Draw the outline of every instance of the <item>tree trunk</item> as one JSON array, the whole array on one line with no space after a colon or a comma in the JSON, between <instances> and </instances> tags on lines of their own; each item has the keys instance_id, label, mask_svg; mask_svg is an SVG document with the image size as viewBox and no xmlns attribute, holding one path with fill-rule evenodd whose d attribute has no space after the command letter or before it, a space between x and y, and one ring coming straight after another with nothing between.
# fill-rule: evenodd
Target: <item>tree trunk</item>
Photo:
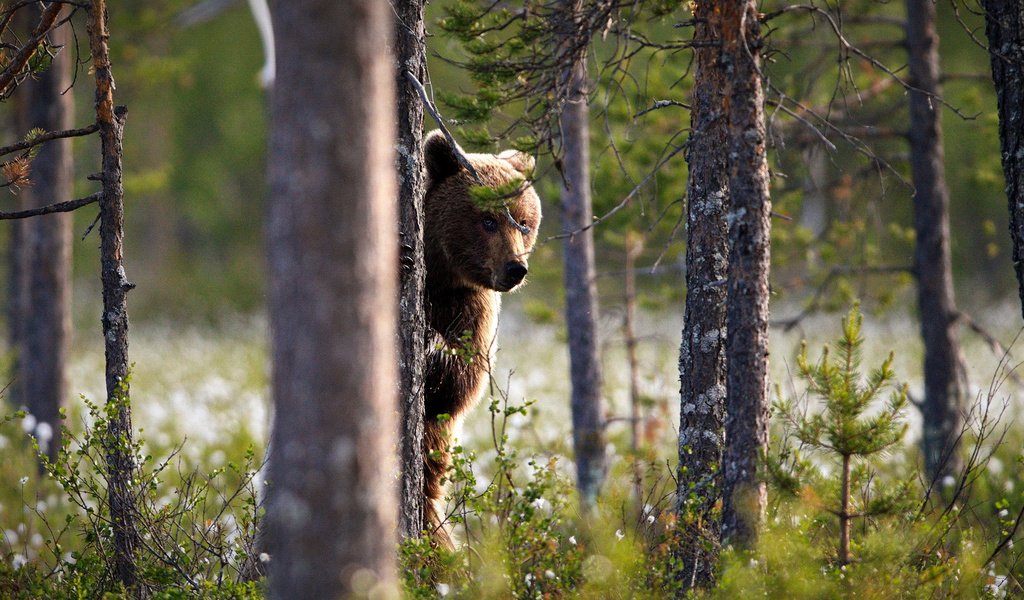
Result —
<instances>
[{"instance_id":1,"label":"tree trunk","mask_svg":"<svg viewBox=\"0 0 1024 600\"><path fill-rule=\"evenodd\" d=\"M1022 312L1024 316L1024 7L1020 0L981 0L986 13L986 33L988 38L993 80L997 96L1003 169L1006 182L1013 264L1018 282Z\"/></svg>"},{"instance_id":2,"label":"tree trunk","mask_svg":"<svg viewBox=\"0 0 1024 600\"><path fill-rule=\"evenodd\" d=\"M393 35L390 4L376 0L282 0L273 4L278 68L270 106L268 258L274 416L267 516L267 539L270 557L270 597L275 598L334 598L394 592L396 491L393 484L392 455L396 446L396 324L395 163L394 64L386 50Z\"/></svg>"},{"instance_id":3,"label":"tree trunk","mask_svg":"<svg viewBox=\"0 0 1024 600\"><path fill-rule=\"evenodd\" d=\"M767 450L769 401L768 374L768 339L771 201L765 143L764 97L760 73L760 49L762 45L756 3L752 0L722 2L721 10L722 63L727 79L729 185L731 205L728 217L730 246L728 271L726 359L727 379L726 424L726 443L723 459L723 511L722 536L724 540L743 545L753 543L763 520L767 497L766 488L758 473L761 456Z\"/></svg>"},{"instance_id":4,"label":"tree trunk","mask_svg":"<svg viewBox=\"0 0 1024 600\"><path fill-rule=\"evenodd\" d=\"M571 406L578 489L583 507L593 508L607 471L604 432L604 414L601 392L601 374L597 336L598 303L595 277L593 235L592 229L580 230L592 223L592 210L589 169L589 114L585 54L573 57L564 75L568 82L568 95L560 117L562 151L563 179L561 193L562 228L565 233L579 232L564 238L564 281L566 292L566 319L568 336L572 390ZM579 0L570 0L562 4L566 23L574 23L581 7ZM572 35L576 31L567 31L565 35Z\"/></svg>"},{"instance_id":5,"label":"tree trunk","mask_svg":"<svg viewBox=\"0 0 1024 600\"><path fill-rule=\"evenodd\" d=\"M932 0L907 0L907 37L910 80L914 87L909 96L910 126L909 140L912 179L915 190L913 201L916 241L914 270L918 284L918 304L924 350L923 449L926 471L933 481L960 471L959 438L963 424L962 414L965 390L965 370L955 324L957 313L954 297L949 234L948 194L945 181L940 105L937 100L941 90L939 84L938 38L935 27L935 6Z\"/></svg>"},{"instance_id":6,"label":"tree trunk","mask_svg":"<svg viewBox=\"0 0 1024 600\"><path fill-rule=\"evenodd\" d=\"M423 160L423 107L417 91L404 75L407 70L420 81L426 81L425 38L422 0L395 3L398 116L398 170L400 214L401 278L399 322L400 344L401 419L400 434L402 473L399 515L399 526L403 538L420 536L425 528L423 484L424 374L426 355L426 321L424 303L425 270L423 231L423 205L425 190L425 174Z\"/></svg>"},{"instance_id":7,"label":"tree trunk","mask_svg":"<svg viewBox=\"0 0 1024 600\"><path fill-rule=\"evenodd\" d=\"M689 168L687 191L688 198L685 314L679 364L681 388L677 506L681 523L694 522L694 527L688 529L677 555L683 567L680 575L686 589L712 587L720 537L720 519L712 510L721 496L719 479L724 440L726 381L724 345L726 338L726 281L728 272L729 241L725 213L729 190L728 167L726 154L728 117L725 113L725 74L720 65L720 50L717 46L697 46L692 104L690 146L687 156ZM710 42L720 38L719 24L709 22L713 12L707 4L699 3L696 7L695 41Z\"/></svg>"},{"instance_id":8,"label":"tree trunk","mask_svg":"<svg viewBox=\"0 0 1024 600\"><path fill-rule=\"evenodd\" d=\"M134 286L127 279L123 265L124 203L122 180L122 143L126 109L113 104L114 81L112 76L108 48L107 9L105 0L94 0L89 6L88 34L96 82L95 107L101 142L102 166L101 170L102 192L99 229L103 307L102 323L105 343L105 378L109 421L107 441L108 499L114 536L114 574L127 589L137 589L138 575L135 557L140 545L140 538L136 523L138 512L133 484L136 468L133 456L129 385L127 292Z\"/></svg>"},{"instance_id":9,"label":"tree trunk","mask_svg":"<svg viewBox=\"0 0 1024 600\"><path fill-rule=\"evenodd\" d=\"M850 543L852 519L851 512L851 455L842 455L841 489L841 504L839 517L840 525L840 540L838 554L840 567L850 563Z\"/></svg>"},{"instance_id":10,"label":"tree trunk","mask_svg":"<svg viewBox=\"0 0 1024 600\"><path fill-rule=\"evenodd\" d=\"M20 299L11 315L18 329L18 343L14 378L17 384L16 404L25 407L37 420L36 436L43 452L54 458L60 446L59 436L61 424L59 412L68 395L67 367L71 332L71 213L57 213L30 219L19 225L18 246L14 249ZM64 93L70 85L71 52L66 49L57 55L49 68L34 79L26 81L20 94L15 96L19 115L19 131L27 132L35 128L51 131L70 130L73 111L72 93ZM72 199L73 170L70 139L58 139L45 144L32 162L31 184L21 191L21 208L34 208ZM70 31L69 27L58 27L49 36L52 44L69 47Z\"/></svg>"},{"instance_id":11,"label":"tree trunk","mask_svg":"<svg viewBox=\"0 0 1024 600\"><path fill-rule=\"evenodd\" d=\"M625 269L624 320L623 327L629 372L630 424L630 446L633 473L634 497L638 515L642 515L644 501L643 478L644 471L640 457L640 451L643 438L643 419L639 381L639 363L637 354L636 319L636 306L637 300L635 276L635 261L642 249L642 240L638 234L631 230L626 232L625 247Z\"/></svg>"}]
</instances>

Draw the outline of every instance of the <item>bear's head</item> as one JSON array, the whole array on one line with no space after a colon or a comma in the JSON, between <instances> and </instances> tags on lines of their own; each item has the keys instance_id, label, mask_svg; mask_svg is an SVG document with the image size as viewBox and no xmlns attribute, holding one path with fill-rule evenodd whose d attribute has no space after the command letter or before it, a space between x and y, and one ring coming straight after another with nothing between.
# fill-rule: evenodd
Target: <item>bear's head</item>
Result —
<instances>
[{"instance_id":1,"label":"bear's head","mask_svg":"<svg viewBox=\"0 0 1024 600\"><path fill-rule=\"evenodd\" d=\"M522 283L528 271L528 257L534 246L541 218L541 206L537 194L526 182L532 173L534 162L532 157L516 151L506 151L499 154L465 154L479 176L479 182L459 163L456 153L462 151L452 145L440 131L433 131L425 137L424 155L427 172L427 190L424 203L425 223L424 232L428 277L445 280L451 285L490 289L502 292L511 291ZM503 201L504 208L489 210L480 206L472 191L481 186L498 190L515 189L514 196Z\"/></svg>"}]
</instances>

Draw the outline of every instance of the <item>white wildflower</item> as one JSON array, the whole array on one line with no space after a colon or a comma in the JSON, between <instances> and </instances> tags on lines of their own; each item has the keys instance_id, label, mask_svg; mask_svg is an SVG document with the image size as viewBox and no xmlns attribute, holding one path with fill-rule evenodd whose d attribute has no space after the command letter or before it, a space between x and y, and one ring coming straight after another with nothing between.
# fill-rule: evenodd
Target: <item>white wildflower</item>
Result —
<instances>
[{"instance_id":1,"label":"white wildflower","mask_svg":"<svg viewBox=\"0 0 1024 600\"><path fill-rule=\"evenodd\" d=\"M51 424L42 420L35 426L35 433L40 445L45 446L49 444L53 437L53 428Z\"/></svg>"},{"instance_id":2,"label":"white wildflower","mask_svg":"<svg viewBox=\"0 0 1024 600\"><path fill-rule=\"evenodd\" d=\"M27 413L23 419L21 424L24 432L31 434L36 428L37 422L38 422L36 417L30 413Z\"/></svg>"},{"instance_id":3,"label":"white wildflower","mask_svg":"<svg viewBox=\"0 0 1024 600\"><path fill-rule=\"evenodd\" d=\"M1006 593L1007 576L1001 575L993 576L993 581L985 586L985 591L994 598L1006 598Z\"/></svg>"},{"instance_id":4,"label":"white wildflower","mask_svg":"<svg viewBox=\"0 0 1024 600\"><path fill-rule=\"evenodd\" d=\"M576 536L570 536L569 539L570 544L575 545L573 546L577 545L577 541L575 537Z\"/></svg>"},{"instance_id":5,"label":"white wildflower","mask_svg":"<svg viewBox=\"0 0 1024 600\"><path fill-rule=\"evenodd\" d=\"M530 586L531 585L534 578L532 574L530 573L529 573L525 575L524 579L525 585Z\"/></svg>"},{"instance_id":6,"label":"white wildflower","mask_svg":"<svg viewBox=\"0 0 1024 600\"><path fill-rule=\"evenodd\" d=\"M267 552L263 552L259 554L258 558L260 562L265 564L270 562L270 556Z\"/></svg>"},{"instance_id":7,"label":"white wildflower","mask_svg":"<svg viewBox=\"0 0 1024 600\"><path fill-rule=\"evenodd\" d=\"M1003 509L999 511L998 516L1001 518L1006 518L1009 514L1007 509Z\"/></svg>"},{"instance_id":8,"label":"white wildflower","mask_svg":"<svg viewBox=\"0 0 1024 600\"><path fill-rule=\"evenodd\" d=\"M655 518L653 514L649 514L651 515L648 515L646 521L649 526L655 522Z\"/></svg>"},{"instance_id":9,"label":"white wildflower","mask_svg":"<svg viewBox=\"0 0 1024 600\"><path fill-rule=\"evenodd\" d=\"M615 535L618 541L624 539L625 535L622 531L621 529L617 530L616 529Z\"/></svg>"},{"instance_id":10,"label":"white wildflower","mask_svg":"<svg viewBox=\"0 0 1024 600\"><path fill-rule=\"evenodd\" d=\"M12 558L12 566L16 571L27 564L28 560L26 556L20 553L15 553Z\"/></svg>"},{"instance_id":11,"label":"white wildflower","mask_svg":"<svg viewBox=\"0 0 1024 600\"><path fill-rule=\"evenodd\" d=\"M450 591L450 586L445 583L436 583L436 589L439 595L443 597L448 595Z\"/></svg>"},{"instance_id":12,"label":"white wildflower","mask_svg":"<svg viewBox=\"0 0 1024 600\"><path fill-rule=\"evenodd\" d=\"M943 487L949 488L953 487L956 483L956 479L951 475L947 475L943 477L941 482Z\"/></svg>"}]
</instances>

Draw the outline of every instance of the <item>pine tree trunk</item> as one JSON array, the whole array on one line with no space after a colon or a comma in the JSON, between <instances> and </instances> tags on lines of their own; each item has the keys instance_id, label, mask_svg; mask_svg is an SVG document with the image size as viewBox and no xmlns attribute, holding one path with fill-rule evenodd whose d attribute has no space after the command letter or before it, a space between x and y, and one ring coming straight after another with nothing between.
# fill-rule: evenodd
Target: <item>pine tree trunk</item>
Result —
<instances>
[{"instance_id":1,"label":"pine tree trunk","mask_svg":"<svg viewBox=\"0 0 1024 600\"><path fill-rule=\"evenodd\" d=\"M108 51L107 8L104 0L94 0L89 7L89 42L96 82L95 107L101 142L102 165L101 172L103 198L100 202L100 248L103 307L102 323L105 343L105 376L108 407L112 408L109 415L107 447L108 499L114 538L114 572L117 579L129 590L138 590L139 576L135 555L142 544L137 526L137 509L134 479L136 472L132 448L133 433L130 406L129 382L127 292L134 286L128 281L123 264L124 250L124 192L122 184L122 143L126 112L125 107L115 107L113 101L114 84Z\"/></svg>"},{"instance_id":2,"label":"pine tree trunk","mask_svg":"<svg viewBox=\"0 0 1024 600\"><path fill-rule=\"evenodd\" d=\"M851 526L852 518L850 513L851 499L851 455L843 455L842 460L841 487L841 505L839 517L840 524L839 565L844 566L850 563L850 548Z\"/></svg>"},{"instance_id":3,"label":"pine tree trunk","mask_svg":"<svg viewBox=\"0 0 1024 600\"><path fill-rule=\"evenodd\" d=\"M1018 282L1021 307L1024 316L1024 4L1019 0L981 0L986 13L986 33L988 38L992 72L997 97L999 117L999 131L1002 154L1002 163L1006 184L1013 265Z\"/></svg>"},{"instance_id":4,"label":"pine tree trunk","mask_svg":"<svg viewBox=\"0 0 1024 600\"><path fill-rule=\"evenodd\" d=\"M423 107L416 90L403 74L407 71L421 81L426 80L425 37L422 0L395 3L398 116L398 168L400 217L401 277L399 324L400 343L401 421L400 433L402 478L399 513L399 527L403 537L417 537L424 531L424 461L423 451L424 407L424 374L426 354L426 332L424 298L425 272L423 230L423 204L425 189L422 142L423 132Z\"/></svg>"},{"instance_id":5,"label":"pine tree trunk","mask_svg":"<svg viewBox=\"0 0 1024 600\"><path fill-rule=\"evenodd\" d=\"M42 449L53 459L60 446L60 410L68 396L67 366L71 340L71 236L72 214L58 213L26 220L19 228L19 247L14 248L21 271L17 276L22 294L19 311L10 315L19 325L19 341L14 378L18 382L16 402L37 418L36 435ZM71 52L60 52L46 71L24 84L15 98L19 111L19 131L26 132L37 127L50 132L70 129L73 112L72 93L63 94L70 86ZM31 184L21 190L21 208L33 208L72 199L73 169L70 139L60 139L45 143L32 163ZM71 37L69 27L64 26L51 31L50 40L54 45L67 45Z\"/></svg>"},{"instance_id":6,"label":"pine tree trunk","mask_svg":"<svg viewBox=\"0 0 1024 600\"><path fill-rule=\"evenodd\" d=\"M729 241L725 215L728 198L727 131L728 117L725 113L725 74L719 65L720 51L718 47L697 45L692 104L690 148L688 152L686 288L687 292L679 365L681 388L677 506L681 523L694 518L694 531L688 530L677 553L683 568L681 575L685 588L705 588L713 585L720 535L720 521L713 508L721 496L719 479L724 440L726 381L724 345L726 337L726 279L728 271ZM719 39L718 23L708 22L714 13L706 3L697 3L694 40L703 43Z\"/></svg>"},{"instance_id":7,"label":"pine tree trunk","mask_svg":"<svg viewBox=\"0 0 1024 600\"><path fill-rule=\"evenodd\" d=\"M597 334L598 304L595 277L593 237L592 229L578 231L592 222L589 164L589 116L585 54L580 54L566 70L569 94L561 114L560 124L563 155L563 186L561 192L561 208L563 233L579 232L564 238L564 281L566 292L566 310L572 390L571 407L578 488L584 508L594 507L607 470L604 435L604 413L601 392L601 375ZM580 6L579 0L569 0L563 4L574 22Z\"/></svg>"},{"instance_id":8,"label":"pine tree trunk","mask_svg":"<svg viewBox=\"0 0 1024 600\"><path fill-rule=\"evenodd\" d=\"M765 143L764 95L760 75L760 49L762 44L756 3L752 0L722 2L721 11L722 62L727 81L729 180L731 205L728 217L730 246L728 273L726 359L727 379L726 424L726 443L723 455L723 540L743 545L753 542L763 520L767 497L766 488L758 473L760 460L767 447L769 402L768 387L768 339L771 201Z\"/></svg>"},{"instance_id":9,"label":"pine tree trunk","mask_svg":"<svg viewBox=\"0 0 1024 600\"><path fill-rule=\"evenodd\" d=\"M267 539L270 557L270 597L275 598L334 598L394 592L396 491L393 484L392 455L396 446L396 301L395 187L394 64L386 49L394 35L390 4L376 0L302 0L275 2L274 11L278 70L270 105L268 256L274 416L267 516Z\"/></svg>"},{"instance_id":10,"label":"pine tree trunk","mask_svg":"<svg viewBox=\"0 0 1024 600\"><path fill-rule=\"evenodd\" d=\"M627 231L625 243L625 268L624 321L623 325L629 373L630 423L630 448L632 459L634 498L637 508L637 514L642 514L644 501L643 478L644 471L640 458L641 443L643 438L643 419L639 379L639 363L637 354L636 319L636 306L637 300L635 274L635 261L642 248L641 240L634 231Z\"/></svg>"},{"instance_id":11,"label":"pine tree trunk","mask_svg":"<svg viewBox=\"0 0 1024 600\"><path fill-rule=\"evenodd\" d=\"M924 352L923 449L926 471L933 481L960 471L959 438L963 424L965 373L955 322L957 313L954 297L949 234L948 194L945 181L943 141L938 97L941 92L939 81L938 37L935 28L935 6L932 0L907 0L907 35L910 81L915 88L909 95L910 119L910 159L913 184L916 242L914 270L918 284L918 303Z\"/></svg>"}]
</instances>

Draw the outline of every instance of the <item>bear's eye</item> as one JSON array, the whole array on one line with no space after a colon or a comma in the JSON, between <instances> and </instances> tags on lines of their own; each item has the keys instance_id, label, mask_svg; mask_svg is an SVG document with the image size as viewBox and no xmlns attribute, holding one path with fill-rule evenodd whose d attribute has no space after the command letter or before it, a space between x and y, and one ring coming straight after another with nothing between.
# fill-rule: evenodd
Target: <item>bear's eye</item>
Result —
<instances>
[{"instance_id":1,"label":"bear's eye","mask_svg":"<svg viewBox=\"0 0 1024 600\"><path fill-rule=\"evenodd\" d=\"M482 226L484 230L490 233L496 232L498 228L498 224L495 218L488 216L484 216L482 220Z\"/></svg>"}]
</instances>

